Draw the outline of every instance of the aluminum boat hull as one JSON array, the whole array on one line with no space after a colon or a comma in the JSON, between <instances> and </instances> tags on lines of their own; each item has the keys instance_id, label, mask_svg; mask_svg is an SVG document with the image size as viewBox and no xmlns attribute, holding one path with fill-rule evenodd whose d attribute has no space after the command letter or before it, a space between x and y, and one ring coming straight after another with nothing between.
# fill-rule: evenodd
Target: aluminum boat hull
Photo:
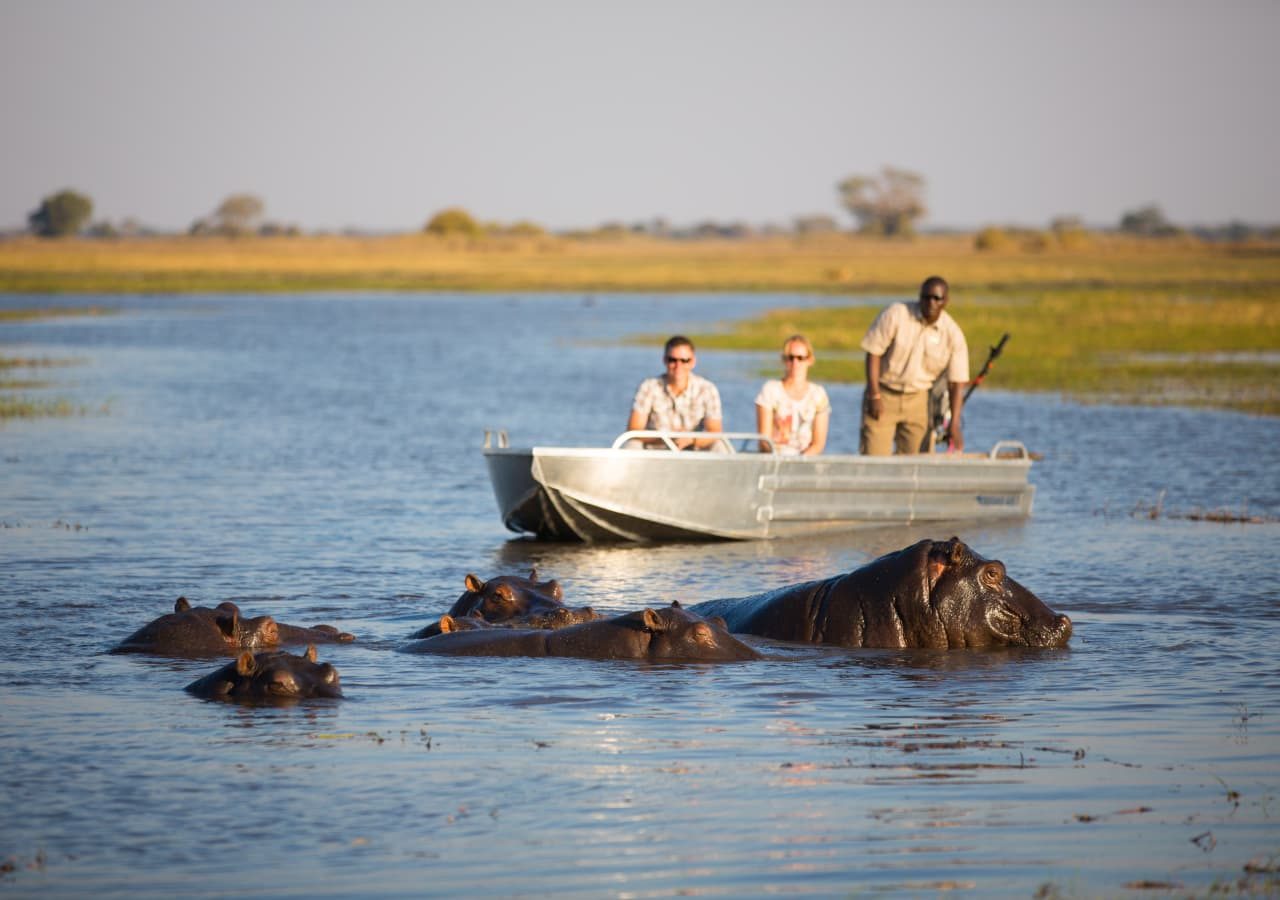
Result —
<instances>
[{"instance_id":1,"label":"aluminum boat hull","mask_svg":"<svg viewBox=\"0 0 1280 900\"><path fill-rule=\"evenodd\" d=\"M594 541L650 541L708 539L771 539L891 525L949 521L980 521L1029 517L1036 488L1027 481L1031 460L1019 443L1020 454L1013 458L982 454L870 457L858 455L786 456L769 453L718 453L609 448L487 447L483 450L503 523L511 530L548 539Z\"/></svg>"}]
</instances>

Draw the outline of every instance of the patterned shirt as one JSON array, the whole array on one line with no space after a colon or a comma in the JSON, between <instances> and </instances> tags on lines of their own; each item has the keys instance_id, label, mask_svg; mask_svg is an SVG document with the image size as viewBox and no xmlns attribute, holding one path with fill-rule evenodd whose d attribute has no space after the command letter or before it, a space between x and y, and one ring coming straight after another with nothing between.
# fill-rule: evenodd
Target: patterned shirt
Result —
<instances>
[{"instance_id":1,"label":"patterned shirt","mask_svg":"<svg viewBox=\"0 0 1280 900\"><path fill-rule=\"evenodd\" d=\"M919 312L918 304L898 302L885 308L871 325L861 343L862 350L881 357L880 383L889 388L907 393L928 390L939 375L946 371L948 382L963 383L969 381L969 362L967 346L963 333L953 318L944 310L933 325L927 324Z\"/></svg>"},{"instance_id":2,"label":"patterned shirt","mask_svg":"<svg viewBox=\"0 0 1280 900\"><path fill-rule=\"evenodd\" d=\"M772 437L779 451L789 455L803 452L813 441L813 424L818 415L831 412L831 407L827 393L820 385L808 383L805 395L797 400L788 395L780 379L766 381L755 401L755 405L772 411L773 432Z\"/></svg>"},{"instance_id":3,"label":"patterned shirt","mask_svg":"<svg viewBox=\"0 0 1280 900\"><path fill-rule=\"evenodd\" d=\"M647 416L646 429L655 430L686 431L703 430L705 421L722 419L721 399L718 390L712 382L690 372L688 387L678 396L671 395L664 376L645 379L637 389L632 409Z\"/></svg>"}]
</instances>

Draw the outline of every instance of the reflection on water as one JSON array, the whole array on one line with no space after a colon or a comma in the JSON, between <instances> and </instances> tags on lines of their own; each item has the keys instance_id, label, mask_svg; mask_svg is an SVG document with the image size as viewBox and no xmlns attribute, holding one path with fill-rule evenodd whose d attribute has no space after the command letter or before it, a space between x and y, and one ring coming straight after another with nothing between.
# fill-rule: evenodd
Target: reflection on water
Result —
<instances>
[{"instance_id":1,"label":"reflection on water","mask_svg":"<svg viewBox=\"0 0 1280 900\"><path fill-rule=\"evenodd\" d=\"M658 348L615 345L622 334L687 331L769 306L819 302L791 297L431 297L125 298L120 316L0 326L0 341L21 343L24 355L80 359L52 389L111 415L5 425L0 434L0 605L0 789L10 814L0 818L0 883L25 895L401 894L706 895L970 892L1025 897L1046 883L1083 895L1118 895L1137 882L1177 883L1198 894L1246 875L1280 851L1280 672L1273 659L1280 623L1279 526L1140 519L1125 512L1164 493L1168 507L1237 507L1280 516L1280 428L1275 421L1223 413L1088 407L1000 393L995 375L967 413L973 447L1016 436L1045 457L1031 473L1039 491L1031 521L944 529L901 528L799 541L618 547L528 542L502 530L478 450L485 427L506 427L516 443L603 444L620 432L636 381L657 371ZM767 659L725 666L413 657L391 651L458 598L465 574L539 573L563 581L567 602L609 612L743 594L841 572L916 541L956 533L1076 623L1069 650L988 652L850 651L753 641ZM346 700L258 708L195 700L180 689L216 666L209 661L107 656L110 645L169 608L179 594L206 606L226 599L289 622L330 622L361 640L321 651L340 670ZM748 424L764 356L702 352L698 369L720 385L729 426ZM856 391L833 385L832 449L856 445Z\"/></svg>"}]
</instances>

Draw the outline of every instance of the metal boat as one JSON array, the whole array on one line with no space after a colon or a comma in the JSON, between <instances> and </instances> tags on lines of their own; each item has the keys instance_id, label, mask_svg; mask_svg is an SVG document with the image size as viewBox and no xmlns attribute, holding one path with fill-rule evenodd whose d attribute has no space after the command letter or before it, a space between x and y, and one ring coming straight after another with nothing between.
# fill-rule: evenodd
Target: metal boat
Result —
<instances>
[{"instance_id":1,"label":"metal boat","mask_svg":"<svg viewBox=\"0 0 1280 900\"><path fill-rule=\"evenodd\" d=\"M901 524L1022 518L1030 515L1035 488L1027 481L1032 458L1020 441L999 441L987 453L941 454L880 457L857 455L788 456L778 452L763 435L744 433L626 431L607 448L511 447L505 430L486 431L483 450L501 517L508 529L546 539L596 541L650 541L716 539L770 539ZM680 452L674 442L683 437L715 442L708 452ZM645 441L661 444L657 449L643 449Z\"/></svg>"}]
</instances>

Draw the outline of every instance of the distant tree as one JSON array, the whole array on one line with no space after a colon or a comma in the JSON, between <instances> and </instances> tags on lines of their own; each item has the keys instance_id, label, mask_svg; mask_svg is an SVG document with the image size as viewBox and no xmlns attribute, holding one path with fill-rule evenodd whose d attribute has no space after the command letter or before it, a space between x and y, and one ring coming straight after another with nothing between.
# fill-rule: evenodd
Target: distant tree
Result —
<instances>
[{"instance_id":1,"label":"distant tree","mask_svg":"<svg viewBox=\"0 0 1280 900\"><path fill-rule=\"evenodd\" d=\"M247 234L257 230L265 212L265 202L254 194L242 193L227 196L214 212L215 226L225 234Z\"/></svg>"},{"instance_id":2,"label":"distant tree","mask_svg":"<svg viewBox=\"0 0 1280 900\"><path fill-rule=\"evenodd\" d=\"M65 189L43 199L39 208L29 214L28 219L30 229L38 235L53 237L71 235L77 233L91 217L93 205L90 198L73 190Z\"/></svg>"},{"instance_id":3,"label":"distant tree","mask_svg":"<svg viewBox=\"0 0 1280 900\"><path fill-rule=\"evenodd\" d=\"M887 236L904 236L914 233L914 223L927 212L924 200L925 180L922 175L902 169L885 166L877 176L856 175L846 178L837 185L843 204L857 221L859 232Z\"/></svg>"},{"instance_id":4,"label":"distant tree","mask_svg":"<svg viewBox=\"0 0 1280 900\"><path fill-rule=\"evenodd\" d=\"M505 229L508 234L519 237L537 237L544 236L546 232L545 228L538 224L528 220L520 220L511 224Z\"/></svg>"},{"instance_id":5,"label":"distant tree","mask_svg":"<svg viewBox=\"0 0 1280 900\"><path fill-rule=\"evenodd\" d=\"M1013 249L1016 245L1016 241L1005 229L995 226L988 226L981 229L975 236L974 244L976 251L997 252Z\"/></svg>"},{"instance_id":6,"label":"distant tree","mask_svg":"<svg viewBox=\"0 0 1280 900\"><path fill-rule=\"evenodd\" d=\"M1054 218L1050 221L1049 230L1058 246L1064 249L1082 249L1091 245L1092 239L1081 217L1074 215L1062 215Z\"/></svg>"},{"instance_id":7,"label":"distant tree","mask_svg":"<svg viewBox=\"0 0 1280 900\"><path fill-rule=\"evenodd\" d=\"M824 214L812 214L795 217L793 221L795 233L801 235L828 234L838 231L838 223L832 216Z\"/></svg>"},{"instance_id":8,"label":"distant tree","mask_svg":"<svg viewBox=\"0 0 1280 900\"><path fill-rule=\"evenodd\" d=\"M436 213L427 223L424 229L427 233L444 236L476 236L482 233L483 229L470 213L459 207L451 207Z\"/></svg>"},{"instance_id":9,"label":"distant tree","mask_svg":"<svg viewBox=\"0 0 1280 900\"><path fill-rule=\"evenodd\" d=\"M213 235L240 236L254 233L259 230L265 210L265 203L259 196L247 193L228 195L210 216L195 220L188 230L190 235Z\"/></svg>"},{"instance_id":10,"label":"distant tree","mask_svg":"<svg viewBox=\"0 0 1280 900\"><path fill-rule=\"evenodd\" d=\"M1165 216L1159 206L1154 204L1124 213L1120 221L1119 230L1126 233L1145 236L1166 236L1176 234L1178 230Z\"/></svg>"}]
</instances>

